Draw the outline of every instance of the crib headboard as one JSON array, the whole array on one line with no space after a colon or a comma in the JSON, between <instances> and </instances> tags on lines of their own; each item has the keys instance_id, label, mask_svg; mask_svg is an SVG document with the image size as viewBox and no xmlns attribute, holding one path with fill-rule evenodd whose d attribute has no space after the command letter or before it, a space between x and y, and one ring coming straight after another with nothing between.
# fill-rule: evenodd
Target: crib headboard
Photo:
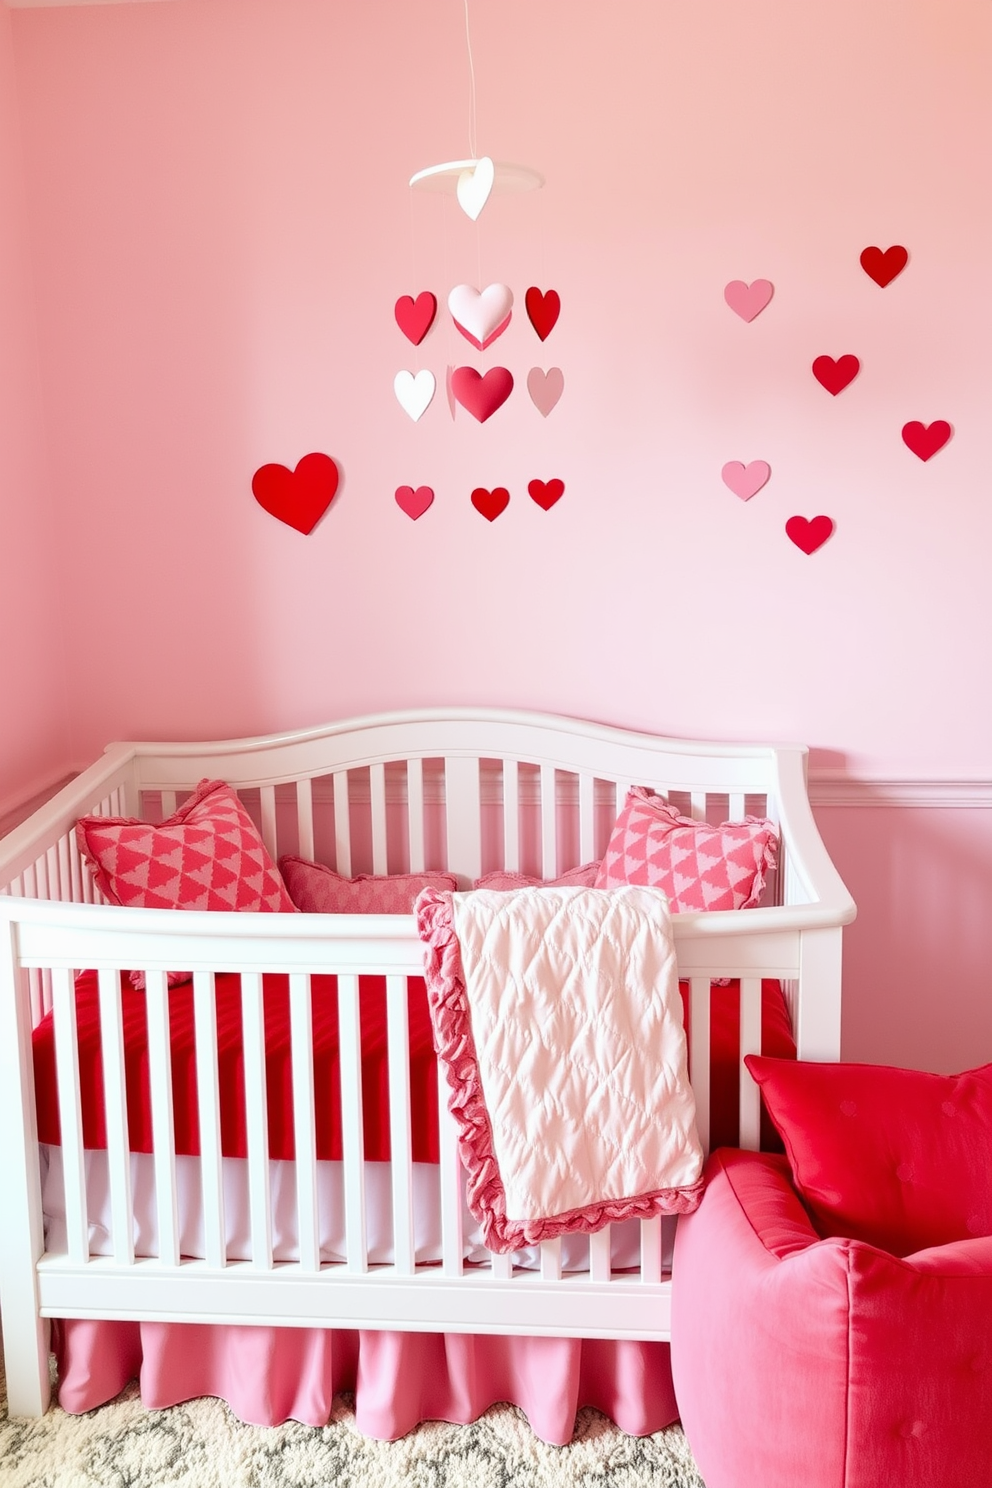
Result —
<instances>
[{"instance_id":1,"label":"crib headboard","mask_svg":"<svg viewBox=\"0 0 992 1488\"><path fill-rule=\"evenodd\" d=\"M118 744L0 843L0 894L81 903L98 897L80 861L72 827L84 812L163 819L205 775L234 784L274 857L287 852L324 862L343 875L447 869L465 886L492 869L521 870L549 878L601 855L628 787L650 786L696 820L738 820L748 814L771 817L780 827L779 867L760 908L739 914L677 915L680 966L689 976L778 975L791 997L800 1050L812 1057L836 1057L839 1050L841 927L854 917L855 907L822 842L808 804L804 748L675 740L542 713L454 708L376 715L297 732L235 741ZM805 985L801 1008L795 998L801 972Z\"/></svg>"}]
</instances>

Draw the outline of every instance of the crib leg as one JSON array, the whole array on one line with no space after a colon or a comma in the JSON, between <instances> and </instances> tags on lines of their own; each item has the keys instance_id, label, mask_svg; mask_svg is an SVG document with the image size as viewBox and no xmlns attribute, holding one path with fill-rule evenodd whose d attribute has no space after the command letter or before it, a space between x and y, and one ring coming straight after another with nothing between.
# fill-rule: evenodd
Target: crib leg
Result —
<instances>
[{"instance_id":1,"label":"crib leg","mask_svg":"<svg viewBox=\"0 0 992 1488\"><path fill-rule=\"evenodd\" d=\"M51 1402L51 1389L49 1363L50 1341L50 1324L48 1319L39 1318L24 1307L25 1318L9 1318L13 1310L8 1303L3 1318L3 1347L9 1417L35 1418L45 1415Z\"/></svg>"}]
</instances>

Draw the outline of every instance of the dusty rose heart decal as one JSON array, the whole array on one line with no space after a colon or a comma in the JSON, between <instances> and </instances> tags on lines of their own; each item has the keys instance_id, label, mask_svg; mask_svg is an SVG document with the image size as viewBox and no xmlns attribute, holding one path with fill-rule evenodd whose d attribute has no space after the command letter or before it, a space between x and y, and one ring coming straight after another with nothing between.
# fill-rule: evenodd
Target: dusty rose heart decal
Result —
<instances>
[{"instance_id":1,"label":"dusty rose heart decal","mask_svg":"<svg viewBox=\"0 0 992 1488\"><path fill-rule=\"evenodd\" d=\"M835 524L831 518L822 514L810 519L800 515L794 515L787 520L785 529L790 540L806 554L811 554L820 548L833 533Z\"/></svg>"},{"instance_id":2,"label":"dusty rose heart decal","mask_svg":"<svg viewBox=\"0 0 992 1488\"><path fill-rule=\"evenodd\" d=\"M484 350L498 338L510 323L513 300L512 292L506 285L493 283L480 292L466 283L452 289L448 297L448 307L457 328L477 349Z\"/></svg>"},{"instance_id":3,"label":"dusty rose heart decal","mask_svg":"<svg viewBox=\"0 0 992 1488\"><path fill-rule=\"evenodd\" d=\"M544 341L553 329L559 317L561 307L559 294L553 289L543 292L536 285L527 289L525 296L525 307L529 318L540 339Z\"/></svg>"},{"instance_id":4,"label":"dusty rose heart decal","mask_svg":"<svg viewBox=\"0 0 992 1488\"><path fill-rule=\"evenodd\" d=\"M422 342L434 321L437 307L436 297L430 291L423 291L414 299L408 295L401 296L396 302L394 309L395 319L402 332L416 346Z\"/></svg>"},{"instance_id":5,"label":"dusty rose heart decal","mask_svg":"<svg viewBox=\"0 0 992 1488\"><path fill-rule=\"evenodd\" d=\"M724 293L725 300L729 307L745 321L750 322L767 306L773 296L774 288L770 280L758 279L749 284L739 280L731 281L725 286Z\"/></svg>"},{"instance_id":6,"label":"dusty rose heart decal","mask_svg":"<svg viewBox=\"0 0 992 1488\"><path fill-rule=\"evenodd\" d=\"M756 460L745 465L739 461L727 462L723 467L721 473L724 482L734 494L744 501L751 499L767 482L771 473L770 464L761 460Z\"/></svg>"},{"instance_id":7,"label":"dusty rose heart decal","mask_svg":"<svg viewBox=\"0 0 992 1488\"><path fill-rule=\"evenodd\" d=\"M564 383L563 375L560 368L552 367L546 372L535 366L529 371L527 379L527 388L532 401L540 413L545 417L553 410L560 398L563 391Z\"/></svg>"},{"instance_id":8,"label":"dusty rose heart decal","mask_svg":"<svg viewBox=\"0 0 992 1488\"><path fill-rule=\"evenodd\" d=\"M505 403L513 388L513 378L508 369L501 367L490 368L483 376L473 367L463 366L454 369L451 376L452 397L480 422L484 422Z\"/></svg>"},{"instance_id":9,"label":"dusty rose heart decal","mask_svg":"<svg viewBox=\"0 0 992 1488\"><path fill-rule=\"evenodd\" d=\"M837 359L824 355L817 357L812 364L812 372L817 381L829 392L835 396L852 382L860 370L860 361L856 355L846 354Z\"/></svg>"},{"instance_id":10,"label":"dusty rose heart decal","mask_svg":"<svg viewBox=\"0 0 992 1488\"><path fill-rule=\"evenodd\" d=\"M555 478L547 482L537 479L531 480L528 485L528 491L533 501L546 512L563 496L565 488L564 482L559 479Z\"/></svg>"},{"instance_id":11,"label":"dusty rose heart decal","mask_svg":"<svg viewBox=\"0 0 992 1488\"><path fill-rule=\"evenodd\" d=\"M902 431L902 438L907 447L923 461L927 461L947 443L952 433L950 424L943 420L938 420L926 425L919 421L911 421L904 425Z\"/></svg>"},{"instance_id":12,"label":"dusty rose heart decal","mask_svg":"<svg viewBox=\"0 0 992 1488\"><path fill-rule=\"evenodd\" d=\"M876 246L865 247L860 256L860 263L867 275L878 285L884 288L903 270L908 261L908 252L903 245L894 245L883 251Z\"/></svg>"},{"instance_id":13,"label":"dusty rose heart decal","mask_svg":"<svg viewBox=\"0 0 992 1488\"><path fill-rule=\"evenodd\" d=\"M490 522L494 521L506 508L509 503L510 498L508 490L502 487L496 487L491 490L484 488L475 488L471 494L471 501L476 510Z\"/></svg>"},{"instance_id":14,"label":"dusty rose heart decal","mask_svg":"<svg viewBox=\"0 0 992 1488\"><path fill-rule=\"evenodd\" d=\"M397 504L404 513L413 520L416 520L426 512L434 501L434 490L428 486L420 486L416 488L407 485L396 488L395 499Z\"/></svg>"},{"instance_id":15,"label":"dusty rose heart decal","mask_svg":"<svg viewBox=\"0 0 992 1488\"><path fill-rule=\"evenodd\" d=\"M257 470L252 479L252 492L259 505L272 516L306 535L311 532L334 498L339 484L339 470L333 459L322 453L312 453L302 457L293 471L278 463L266 464Z\"/></svg>"}]
</instances>

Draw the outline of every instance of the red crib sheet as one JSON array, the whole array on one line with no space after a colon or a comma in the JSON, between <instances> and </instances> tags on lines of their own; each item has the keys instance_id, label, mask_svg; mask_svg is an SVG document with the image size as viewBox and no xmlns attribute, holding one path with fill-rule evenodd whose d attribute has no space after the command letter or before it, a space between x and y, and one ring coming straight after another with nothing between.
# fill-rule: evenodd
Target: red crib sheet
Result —
<instances>
[{"instance_id":1,"label":"red crib sheet","mask_svg":"<svg viewBox=\"0 0 992 1488\"><path fill-rule=\"evenodd\" d=\"M360 978L364 1139L366 1160L389 1161L390 1150L385 980L379 976ZM342 1159L337 990L335 976L315 976L312 980L312 1000L317 1158ZM276 974L263 976L269 1147L272 1159L292 1159L295 1154L291 1077L288 978ZM738 1143L739 1051L738 983L711 988L711 1147ZM216 978L217 1031L223 1155L247 1157L242 1040L240 979L223 973ZM410 978L408 993L413 1161L438 1162L437 1074L425 985L421 978ZM175 986L169 993L176 1153L198 1156L199 1142L192 983ZM130 1148L138 1153L153 1151L145 994L133 988L125 972L121 986ZM97 980L94 972L83 972L76 980L76 1002L84 1147L97 1150L106 1146ZM55 1145L60 1142L52 1016L48 1014L34 1031L34 1063L39 1140ZM770 1056L795 1057L796 1050L779 982L762 982L762 1050ZM775 1143L763 1120L763 1146ZM680 988L687 1007L687 983Z\"/></svg>"}]
</instances>

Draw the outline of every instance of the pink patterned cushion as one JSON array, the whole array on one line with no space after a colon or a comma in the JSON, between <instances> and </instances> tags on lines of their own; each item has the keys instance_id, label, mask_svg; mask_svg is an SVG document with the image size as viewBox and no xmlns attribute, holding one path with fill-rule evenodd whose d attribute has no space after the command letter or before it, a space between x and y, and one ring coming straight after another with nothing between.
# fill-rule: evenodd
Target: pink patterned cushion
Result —
<instances>
[{"instance_id":1,"label":"pink patterned cushion","mask_svg":"<svg viewBox=\"0 0 992 1488\"><path fill-rule=\"evenodd\" d=\"M657 887L667 895L672 912L735 910L750 907L759 902L767 872L774 867L778 834L771 820L748 817L742 822L711 826L679 815L675 808L649 791L639 787L631 790L617 819L594 885L598 888L612 888L627 884Z\"/></svg>"},{"instance_id":2,"label":"pink patterned cushion","mask_svg":"<svg viewBox=\"0 0 992 1488\"><path fill-rule=\"evenodd\" d=\"M363 875L350 879L341 876L326 866L294 856L283 856L278 863L290 895L297 908L306 913L351 914L412 914L414 902L422 888L455 891L458 886L454 876L440 872L398 875Z\"/></svg>"},{"instance_id":3,"label":"pink patterned cushion","mask_svg":"<svg viewBox=\"0 0 992 1488\"><path fill-rule=\"evenodd\" d=\"M543 880L536 876L502 870L493 871L474 881L473 888L504 891L527 887L594 887L600 864L596 861L579 866L569 870L558 878L551 880Z\"/></svg>"},{"instance_id":4,"label":"pink patterned cushion","mask_svg":"<svg viewBox=\"0 0 992 1488\"><path fill-rule=\"evenodd\" d=\"M281 878L254 825L232 788L222 781L202 780L194 793L175 814L156 826L134 818L81 817L76 825L76 839L102 893L116 905L189 910L294 912L294 907Z\"/></svg>"}]
</instances>

